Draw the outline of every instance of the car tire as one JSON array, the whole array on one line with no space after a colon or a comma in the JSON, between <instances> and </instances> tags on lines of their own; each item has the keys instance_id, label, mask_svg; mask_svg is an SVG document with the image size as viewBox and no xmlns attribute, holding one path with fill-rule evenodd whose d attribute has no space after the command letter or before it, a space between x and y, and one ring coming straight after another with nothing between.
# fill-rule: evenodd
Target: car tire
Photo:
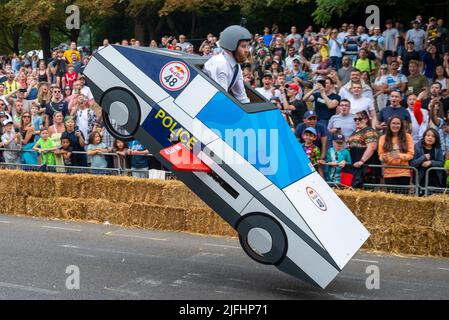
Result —
<instances>
[{"instance_id":1,"label":"car tire","mask_svg":"<svg viewBox=\"0 0 449 320\"><path fill-rule=\"evenodd\" d=\"M114 138L125 141L130 141L134 140L134 136L140 125L141 113L140 106L135 96L128 89L117 87L108 90L103 94L100 103L102 110L103 121L105 126L108 131ZM125 129L128 134L119 132L116 130L111 122L111 118L115 120L119 126Z\"/></svg>"},{"instance_id":2,"label":"car tire","mask_svg":"<svg viewBox=\"0 0 449 320\"><path fill-rule=\"evenodd\" d=\"M240 243L243 249L248 256L259 263L272 265L276 265L282 261L286 255L288 244L287 238L284 230L280 223L270 216L264 213L257 212L244 215L237 223L236 230L238 231Z\"/></svg>"}]
</instances>

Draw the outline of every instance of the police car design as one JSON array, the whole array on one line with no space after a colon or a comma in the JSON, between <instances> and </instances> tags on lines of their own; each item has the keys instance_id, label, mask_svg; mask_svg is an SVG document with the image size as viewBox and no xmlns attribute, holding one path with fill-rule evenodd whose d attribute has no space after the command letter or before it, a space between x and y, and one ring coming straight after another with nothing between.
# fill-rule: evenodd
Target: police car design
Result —
<instances>
[{"instance_id":1,"label":"police car design","mask_svg":"<svg viewBox=\"0 0 449 320\"><path fill-rule=\"evenodd\" d=\"M370 234L315 170L277 108L248 86L246 88L250 103L242 104L201 71L206 60L200 57L162 49L138 48L111 45L97 52L86 67L84 74L95 98L101 106L106 126L113 135L121 139L137 138L164 166L169 169L197 195L237 231L243 249L251 258L261 263L272 265L293 276L324 288L333 280L368 238ZM110 118L126 129L128 136L114 130ZM243 134L245 139L256 138L253 142L237 145L233 142ZM271 146L275 146L273 154L259 157L259 150L272 150Z\"/></svg>"}]
</instances>

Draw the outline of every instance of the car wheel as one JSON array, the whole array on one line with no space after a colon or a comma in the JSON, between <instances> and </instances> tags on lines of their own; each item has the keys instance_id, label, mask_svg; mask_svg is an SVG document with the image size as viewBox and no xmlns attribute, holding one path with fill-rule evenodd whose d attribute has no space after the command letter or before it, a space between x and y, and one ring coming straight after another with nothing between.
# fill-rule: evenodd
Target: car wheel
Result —
<instances>
[{"instance_id":1,"label":"car wheel","mask_svg":"<svg viewBox=\"0 0 449 320\"><path fill-rule=\"evenodd\" d=\"M126 89L122 88L111 88L103 94L100 103L102 110L103 121L107 130L114 138L126 141L134 140L133 136L139 128L141 115L140 107L138 101L132 93Z\"/></svg>"},{"instance_id":2,"label":"car wheel","mask_svg":"<svg viewBox=\"0 0 449 320\"><path fill-rule=\"evenodd\" d=\"M243 249L251 258L260 263L265 264L275 265L281 262L285 257L287 250L287 238L284 230L278 221L266 214L262 213L251 213L242 217L237 224L236 230L238 231L240 243Z\"/></svg>"}]
</instances>

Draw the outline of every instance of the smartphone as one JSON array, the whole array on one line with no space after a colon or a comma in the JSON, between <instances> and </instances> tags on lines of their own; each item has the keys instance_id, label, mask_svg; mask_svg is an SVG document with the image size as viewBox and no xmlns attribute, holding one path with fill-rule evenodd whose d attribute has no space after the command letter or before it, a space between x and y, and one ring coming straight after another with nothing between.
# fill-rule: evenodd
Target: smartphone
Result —
<instances>
[{"instance_id":1,"label":"smartphone","mask_svg":"<svg viewBox=\"0 0 449 320\"><path fill-rule=\"evenodd\" d=\"M20 132L19 128L14 128L15 133L19 133Z\"/></svg>"}]
</instances>

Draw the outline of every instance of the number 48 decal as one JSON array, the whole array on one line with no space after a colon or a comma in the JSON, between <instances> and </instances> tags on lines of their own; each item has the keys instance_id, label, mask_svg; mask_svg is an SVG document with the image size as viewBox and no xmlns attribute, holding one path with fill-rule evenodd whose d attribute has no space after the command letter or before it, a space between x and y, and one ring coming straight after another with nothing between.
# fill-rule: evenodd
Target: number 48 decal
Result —
<instances>
[{"instance_id":1,"label":"number 48 decal","mask_svg":"<svg viewBox=\"0 0 449 320\"><path fill-rule=\"evenodd\" d=\"M159 77L160 82L165 89L171 91L176 91L181 89L188 84L190 77L190 71L188 67L183 63L179 61L173 61L166 64L161 70Z\"/></svg>"},{"instance_id":2,"label":"number 48 decal","mask_svg":"<svg viewBox=\"0 0 449 320\"><path fill-rule=\"evenodd\" d=\"M164 79L166 83L167 84L171 87L172 87L177 83L178 79L173 77L173 75L167 75L169 76L165 76Z\"/></svg>"}]
</instances>

